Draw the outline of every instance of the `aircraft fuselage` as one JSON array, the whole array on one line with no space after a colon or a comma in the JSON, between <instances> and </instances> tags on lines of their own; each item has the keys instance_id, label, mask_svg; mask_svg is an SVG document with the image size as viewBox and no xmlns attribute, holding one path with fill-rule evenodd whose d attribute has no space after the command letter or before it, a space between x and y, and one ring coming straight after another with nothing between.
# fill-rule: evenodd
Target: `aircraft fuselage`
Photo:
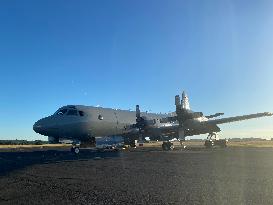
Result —
<instances>
[{"instance_id":1,"label":"aircraft fuselage","mask_svg":"<svg viewBox=\"0 0 273 205\"><path fill-rule=\"evenodd\" d=\"M34 131L43 135L57 138L78 139L82 140L87 139L91 137L103 136L120 135L126 135L130 126L136 122L136 113L133 111L122 110L116 109L86 106L64 106L55 113L49 117L43 118L35 123L33 127ZM141 113L142 116L147 117L147 119L154 119L158 121L163 117L168 116L165 114L158 114L148 113L144 112L146 113ZM60 114L61 110L65 110L65 113ZM78 113L82 111L82 116ZM157 124L153 125L156 129Z\"/></svg>"}]
</instances>

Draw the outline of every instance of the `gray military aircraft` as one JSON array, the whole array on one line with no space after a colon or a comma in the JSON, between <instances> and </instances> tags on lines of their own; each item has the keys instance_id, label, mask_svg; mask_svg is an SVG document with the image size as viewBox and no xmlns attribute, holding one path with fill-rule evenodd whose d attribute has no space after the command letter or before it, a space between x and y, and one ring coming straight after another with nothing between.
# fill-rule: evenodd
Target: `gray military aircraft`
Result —
<instances>
[{"instance_id":1,"label":"gray military aircraft","mask_svg":"<svg viewBox=\"0 0 273 205\"><path fill-rule=\"evenodd\" d=\"M217 113L212 115L204 116L202 112L195 112L190 109L189 101L185 92L183 92L181 102L179 95L175 96L176 111L168 114L159 114L144 112L140 112L138 104L136 107L136 111L131 111L116 109L78 105L70 105L64 106L59 109L51 116L38 120L33 126L33 130L38 133L47 136L50 142L58 142L60 138L63 138L81 141L81 144L95 144L95 137L104 136L123 136L126 140L131 142L137 139L142 139L145 137L161 138L163 136L167 136L171 138L177 138L184 141L186 136L190 136L204 134L208 134L212 136L221 131L217 125L221 124L273 115L272 113L267 112L217 119L215 118L224 114L225 113Z\"/></svg>"}]
</instances>

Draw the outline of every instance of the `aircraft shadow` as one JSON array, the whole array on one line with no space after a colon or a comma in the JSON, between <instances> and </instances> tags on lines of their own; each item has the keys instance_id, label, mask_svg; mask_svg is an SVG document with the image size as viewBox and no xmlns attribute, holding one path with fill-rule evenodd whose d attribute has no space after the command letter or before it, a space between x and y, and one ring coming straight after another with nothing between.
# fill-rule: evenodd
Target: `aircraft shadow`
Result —
<instances>
[{"instance_id":1,"label":"aircraft shadow","mask_svg":"<svg viewBox=\"0 0 273 205\"><path fill-rule=\"evenodd\" d=\"M24 152L20 151L0 152L0 177L9 173L9 172L29 166L37 164L58 163L64 161L83 160L98 159L102 159L118 157L120 156L120 152L100 152L92 150L81 150L80 154L76 155L66 150L67 151L61 150L63 151L55 150L45 150L41 151L30 151Z\"/></svg>"}]
</instances>

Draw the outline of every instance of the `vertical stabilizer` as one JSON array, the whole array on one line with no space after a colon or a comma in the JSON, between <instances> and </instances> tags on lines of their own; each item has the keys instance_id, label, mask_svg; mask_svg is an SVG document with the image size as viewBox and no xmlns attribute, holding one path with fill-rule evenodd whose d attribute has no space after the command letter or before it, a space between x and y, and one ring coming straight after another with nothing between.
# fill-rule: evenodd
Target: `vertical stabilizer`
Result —
<instances>
[{"instance_id":1,"label":"vertical stabilizer","mask_svg":"<svg viewBox=\"0 0 273 205\"><path fill-rule=\"evenodd\" d=\"M187 94L186 95L185 91L183 91L182 96L181 105L182 103L182 109L190 110L189 100Z\"/></svg>"}]
</instances>

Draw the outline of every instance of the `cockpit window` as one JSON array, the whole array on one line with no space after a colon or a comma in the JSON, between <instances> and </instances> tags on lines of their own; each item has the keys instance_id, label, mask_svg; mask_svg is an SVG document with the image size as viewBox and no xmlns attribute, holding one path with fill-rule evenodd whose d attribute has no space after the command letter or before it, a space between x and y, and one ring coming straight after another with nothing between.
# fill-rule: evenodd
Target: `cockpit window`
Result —
<instances>
[{"instance_id":1,"label":"cockpit window","mask_svg":"<svg viewBox=\"0 0 273 205\"><path fill-rule=\"evenodd\" d=\"M62 109L58 111L57 110L57 115L64 115L67 111L67 109Z\"/></svg>"},{"instance_id":2,"label":"cockpit window","mask_svg":"<svg viewBox=\"0 0 273 205\"><path fill-rule=\"evenodd\" d=\"M73 109L74 110L71 109L69 110L68 111L67 115L73 115L77 116L78 115L78 111Z\"/></svg>"},{"instance_id":3,"label":"cockpit window","mask_svg":"<svg viewBox=\"0 0 273 205\"><path fill-rule=\"evenodd\" d=\"M82 116L84 116L85 115L83 111L79 111L79 115Z\"/></svg>"}]
</instances>

